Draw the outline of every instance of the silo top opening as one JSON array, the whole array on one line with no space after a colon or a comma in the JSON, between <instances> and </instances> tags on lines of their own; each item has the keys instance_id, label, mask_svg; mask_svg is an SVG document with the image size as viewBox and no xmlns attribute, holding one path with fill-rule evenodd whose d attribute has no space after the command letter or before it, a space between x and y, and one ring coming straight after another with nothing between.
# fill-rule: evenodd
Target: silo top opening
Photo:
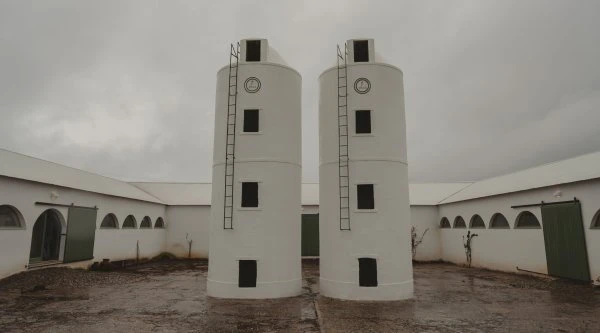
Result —
<instances>
[{"instance_id":1,"label":"silo top opening","mask_svg":"<svg viewBox=\"0 0 600 333\"><path fill-rule=\"evenodd\" d=\"M246 43L246 61L249 62L257 62L261 61L261 41L259 40L247 40Z\"/></svg>"},{"instance_id":2,"label":"silo top opening","mask_svg":"<svg viewBox=\"0 0 600 333\"><path fill-rule=\"evenodd\" d=\"M368 40L354 40L353 43L354 58L354 62L369 62L369 51Z\"/></svg>"}]
</instances>

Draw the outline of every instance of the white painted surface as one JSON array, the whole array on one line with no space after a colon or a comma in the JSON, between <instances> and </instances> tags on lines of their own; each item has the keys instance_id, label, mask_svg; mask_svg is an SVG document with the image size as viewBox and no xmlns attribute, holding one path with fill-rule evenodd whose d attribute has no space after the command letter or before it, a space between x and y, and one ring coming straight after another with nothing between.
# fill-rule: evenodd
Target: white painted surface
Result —
<instances>
[{"instance_id":1,"label":"white painted surface","mask_svg":"<svg viewBox=\"0 0 600 333\"><path fill-rule=\"evenodd\" d=\"M216 102L212 201L210 235L210 260L207 285L207 291L210 296L229 298L273 298L299 295L301 291L301 268L300 245L301 221L301 77L296 71L284 66L270 62L246 63L239 64L237 120L236 131L233 230L223 229L224 183L226 136L227 99L229 67L225 67L218 72ZM257 288L238 288L238 261L242 259L257 260ZM241 185L243 181L259 181L259 208L241 208ZM259 109L259 133L243 133L243 109ZM257 77L261 82L261 90L256 93L246 93L243 82L249 77Z\"/></svg>"},{"instance_id":2,"label":"white painted surface","mask_svg":"<svg viewBox=\"0 0 600 333\"><path fill-rule=\"evenodd\" d=\"M103 194L145 201L151 202L160 203L160 200L154 197L134 186L125 182L47 161L0 149L0 176L3 176L38 182Z\"/></svg>"},{"instance_id":3,"label":"white painted surface","mask_svg":"<svg viewBox=\"0 0 600 333\"><path fill-rule=\"evenodd\" d=\"M410 216L407 169L403 82L402 72L393 66L374 62L348 65L348 108L350 171L350 203L351 231L340 231L340 208L338 172L338 150L337 69L333 68L325 71L320 77L319 120L320 124L320 292L326 296L344 299L377 300L393 300L411 298L413 294L412 270L410 246ZM359 287L358 261L360 257L377 258L378 287ZM357 211L356 184L374 184L375 209L371 211ZM371 109L372 135L355 135L355 110ZM371 91L365 95L354 92L354 81L359 78L367 78L371 83Z\"/></svg>"},{"instance_id":4,"label":"white painted surface","mask_svg":"<svg viewBox=\"0 0 600 333\"><path fill-rule=\"evenodd\" d=\"M189 251L189 245L188 241L192 240L191 247L191 258L208 258L209 246L210 206L169 206L167 209L167 220L166 251L171 253L179 257L188 257Z\"/></svg>"},{"instance_id":5,"label":"white painted surface","mask_svg":"<svg viewBox=\"0 0 600 333\"><path fill-rule=\"evenodd\" d=\"M464 189L473 183L421 183L409 184L410 202L411 206L434 206L438 204L442 201Z\"/></svg>"},{"instance_id":6,"label":"white painted surface","mask_svg":"<svg viewBox=\"0 0 600 333\"><path fill-rule=\"evenodd\" d=\"M555 162L519 171L509 174L483 180L472 184L461 191L441 202L444 203L449 203L520 191L556 185L600 178L600 152L596 152L565 160Z\"/></svg>"},{"instance_id":7,"label":"white painted surface","mask_svg":"<svg viewBox=\"0 0 600 333\"><path fill-rule=\"evenodd\" d=\"M441 236L440 229L438 225L438 206L411 206L410 212L411 220L411 224L416 227L416 231L418 238L423 240L417 247L415 258L416 261L436 261L442 259L442 255ZM426 230L426 233L423 235Z\"/></svg>"},{"instance_id":8,"label":"white painted surface","mask_svg":"<svg viewBox=\"0 0 600 333\"><path fill-rule=\"evenodd\" d=\"M302 205L306 206L310 205L314 205L318 206L319 204L319 184L317 183L303 183L302 186Z\"/></svg>"},{"instance_id":9,"label":"white painted surface","mask_svg":"<svg viewBox=\"0 0 600 333\"><path fill-rule=\"evenodd\" d=\"M318 214L319 212L319 206L317 205L303 205L302 208L302 214Z\"/></svg>"},{"instance_id":10,"label":"white painted surface","mask_svg":"<svg viewBox=\"0 0 600 333\"><path fill-rule=\"evenodd\" d=\"M210 206L212 185L211 183L178 183L156 182L134 182L129 184L131 184L139 188L153 196L159 199L164 203L168 205L179 206L189 205L196 206L202 206L206 205Z\"/></svg>"},{"instance_id":11,"label":"white painted surface","mask_svg":"<svg viewBox=\"0 0 600 333\"><path fill-rule=\"evenodd\" d=\"M3 255L0 261L0 277L16 273L25 269L29 261L32 232L36 220L44 211L51 208L57 210L65 218L65 224L68 219L68 207L52 207L35 205L35 201L78 205L83 206L98 207L96 236L94 248L94 262L106 258L113 260L136 258L136 245L139 240L141 257L150 257L158 254L164 250L166 230L162 229L99 229L103 217L109 213L115 213L121 226L127 215L133 214L139 223L145 215L151 216L153 224L158 217L165 217L165 206L161 204L121 198L56 186L0 176L0 204L6 204L16 207L22 215L25 221L25 228L19 229L0 229L0 251ZM52 191L60 195L57 199L52 200L51 195Z\"/></svg>"},{"instance_id":12,"label":"white painted surface","mask_svg":"<svg viewBox=\"0 0 600 333\"><path fill-rule=\"evenodd\" d=\"M479 214L483 219L486 225L486 229L471 229L479 235L472 242L472 265L476 267L483 267L491 269L516 272L516 267L542 273L547 273L543 229L514 229L515 221L519 213L525 210L532 212L542 224L540 207L514 209L509 207L516 205L566 200L576 197L581 201L583 220L591 275L593 280L600 276L600 229L590 229L593 217L600 207L600 179L590 181L573 183L466 201L442 205L439 208L438 224L443 215L451 221L458 215L462 216L467 223L474 214ZM467 233L467 229L440 229L443 260L461 264L466 262L462 238ZM512 229L489 229L490 218L497 212L502 213L507 219ZM557 189L563 193L561 198L553 197Z\"/></svg>"}]
</instances>

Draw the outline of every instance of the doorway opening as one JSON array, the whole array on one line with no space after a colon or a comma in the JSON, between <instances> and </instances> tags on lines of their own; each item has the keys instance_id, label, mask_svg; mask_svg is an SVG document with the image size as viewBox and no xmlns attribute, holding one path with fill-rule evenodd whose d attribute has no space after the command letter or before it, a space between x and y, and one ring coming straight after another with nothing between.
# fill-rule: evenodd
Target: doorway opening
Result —
<instances>
[{"instance_id":1,"label":"doorway opening","mask_svg":"<svg viewBox=\"0 0 600 333\"><path fill-rule=\"evenodd\" d=\"M256 260L239 260L239 269L238 286L241 288L252 288L256 287L257 273L257 264Z\"/></svg>"},{"instance_id":2,"label":"doorway opening","mask_svg":"<svg viewBox=\"0 0 600 333\"><path fill-rule=\"evenodd\" d=\"M378 287L377 272L377 263L376 259L372 258L359 258L359 286L364 287Z\"/></svg>"},{"instance_id":3,"label":"doorway opening","mask_svg":"<svg viewBox=\"0 0 600 333\"><path fill-rule=\"evenodd\" d=\"M43 212L37 219L33 228L30 255L30 263L35 263L43 261L58 260L60 259L60 252L63 227L63 219L61 214L52 208Z\"/></svg>"}]
</instances>

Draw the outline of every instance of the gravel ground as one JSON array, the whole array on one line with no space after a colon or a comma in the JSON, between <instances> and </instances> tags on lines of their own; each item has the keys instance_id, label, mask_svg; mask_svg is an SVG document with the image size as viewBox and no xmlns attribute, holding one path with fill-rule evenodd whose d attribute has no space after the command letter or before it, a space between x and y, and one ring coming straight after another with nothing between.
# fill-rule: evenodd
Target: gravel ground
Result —
<instances>
[{"instance_id":1,"label":"gravel ground","mask_svg":"<svg viewBox=\"0 0 600 333\"><path fill-rule=\"evenodd\" d=\"M318 261L303 261L304 291L301 296L274 300L232 300L211 298L206 295L207 261L170 260L149 263L116 271L100 272L61 268L52 268L22 273L0 281L0 332L269 332L545 332L600 332L600 291L590 286L560 280L496 272L441 263L414 265L415 298L407 301L393 302L359 302L330 299L319 295ZM43 285L45 289L33 291L27 289L35 285Z\"/></svg>"},{"instance_id":2,"label":"gravel ground","mask_svg":"<svg viewBox=\"0 0 600 333\"><path fill-rule=\"evenodd\" d=\"M138 282L145 278L143 275L124 271L110 272L106 272L90 271L82 269L73 269L62 267L58 268L49 268L23 272L9 277L0 281L0 291L9 290L31 291L37 286L43 286L44 289L77 288L87 288L95 286L100 286Z\"/></svg>"}]
</instances>

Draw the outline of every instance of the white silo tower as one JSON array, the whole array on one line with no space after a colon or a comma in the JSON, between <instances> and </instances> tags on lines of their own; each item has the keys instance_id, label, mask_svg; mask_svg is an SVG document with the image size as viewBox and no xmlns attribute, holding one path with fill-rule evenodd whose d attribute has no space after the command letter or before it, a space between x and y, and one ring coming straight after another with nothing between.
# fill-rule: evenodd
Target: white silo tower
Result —
<instances>
[{"instance_id":1,"label":"white silo tower","mask_svg":"<svg viewBox=\"0 0 600 333\"><path fill-rule=\"evenodd\" d=\"M230 64L218 70L215 117L211 219L207 291L210 296L226 298L273 298L299 295L301 291L301 259L300 255L301 223L301 77L299 73L285 64L276 52L269 47L266 39L246 39L231 47Z\"/></svg>"},{"instance_id":2,"label":"white silo tower","mask_svg":"<svg viewBox=\"0 0 600 333\"><path fill-rule=\"evenodd\" d=\"M319 78L320 88L319 111L320 137L320 292L325 296L344 299L363 300L397 300L411 298L413 294L413 283L410 238L410 214L408 186L405 115L404 108L403 74L400 69L381 61L374 51L373 39L356 39L347 41L346 47L338 47L338 65L324 71Z\"/></svg>"}]
</instances>

